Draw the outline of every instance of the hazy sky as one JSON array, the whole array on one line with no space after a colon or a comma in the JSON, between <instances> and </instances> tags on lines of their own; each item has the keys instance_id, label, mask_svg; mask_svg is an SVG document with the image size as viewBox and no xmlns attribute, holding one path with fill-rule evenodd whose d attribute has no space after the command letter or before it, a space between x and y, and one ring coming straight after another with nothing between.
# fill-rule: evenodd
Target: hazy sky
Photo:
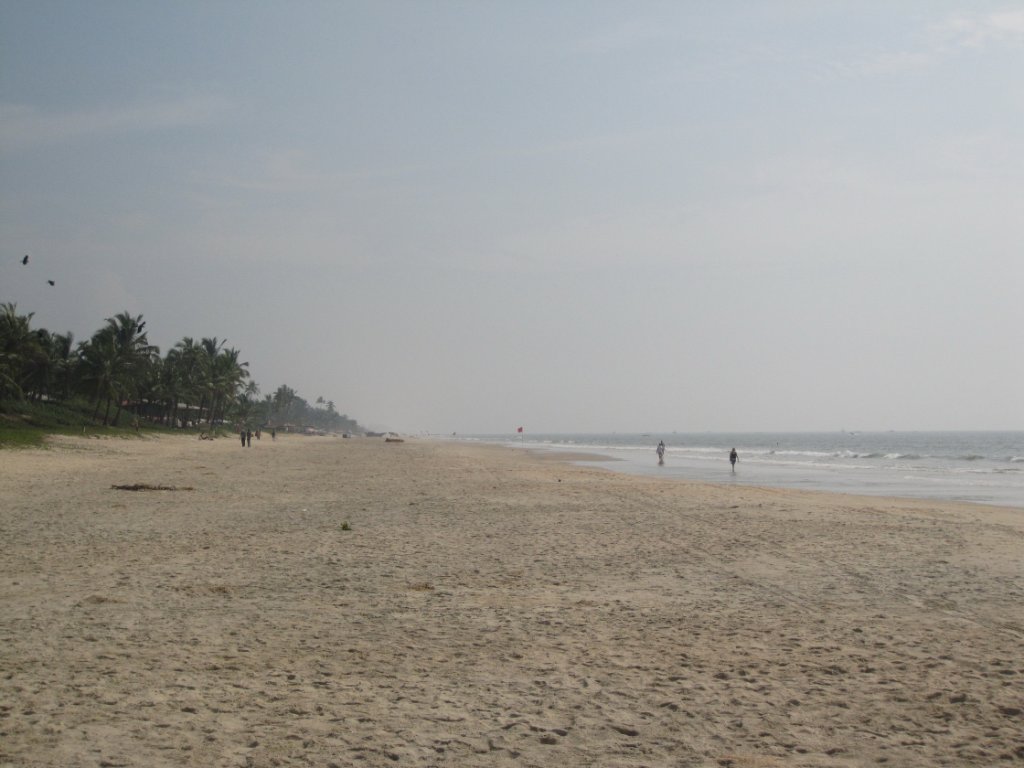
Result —
<instances>
[{"instance_id":1,"label":"hazy sky","mask_svg":"<svg viewBox=\"0 0 1024 768\"><path fill-rule=\"evenodd\" d=\"M34 325L87 337L118 311L144 314L151 341L165 351L184 336L218 336L239 349L265 394L284 382L312 402L321 395L364 424L406 432L690 431L1024 428L1024 4L929 0L722 2L529 1L189 2L0 0L0 299L35 314Z\"/></svg>"}]
</instances>

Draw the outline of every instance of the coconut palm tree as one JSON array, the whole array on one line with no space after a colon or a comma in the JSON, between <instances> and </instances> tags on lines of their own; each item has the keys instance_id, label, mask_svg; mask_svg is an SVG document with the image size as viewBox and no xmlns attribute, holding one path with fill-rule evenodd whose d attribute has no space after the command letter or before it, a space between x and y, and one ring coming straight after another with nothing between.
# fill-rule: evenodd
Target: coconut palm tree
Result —
<instances>
[{"instance_id":1,"label":"coconut palm tree","mask_svg":"<svg viewBox=\"0 0 1024 768\"><path fill-rule=\"evenodd\" d=\"M31 332L31 340L24 350L22 362L23 383L25 395L31 400L37 401L49 396L55 367L50 352L53 341L53 335L46 329L37 329Z\"/></svg>"},{"instance_id":2,"label":"coconut palm tree","mask_svg":"<svg viewBox=\"0 0 1024 768\"><path fill-rule=\"evenodd\" d=\"M252 419L257 403L255 398L259 396L259 385L254 381L250 380L245 385L237 394L235 400L234 409L239 421L246 423L251 423Z\"/></svg>"},{"instance_id":3,"label":"coconut palm tree","mask_svg":"<svg viewBox=\"0 0 1024 768\"><path fill-rule=\"evenodd\" d=\"M201 406L204 402L205 360L206 350L191 337L184 337L165 356L162 374L162 386L166 403L165 421L173 425L177 424L178 412L182 403Z\"/></svg>"},{"instance_id":4,"label":"coconut palm tree","mask_svg":"<svg viewBox=\"0 0 1024 768\"><path fill-rule=\"evenodd\" d=\"M113 421L117 425L123 407L128 398L138 396L151 376L152 361L158 356L158 348L149 344L142 315L134 317L125 311L106 320L106 325L97 331L90 340L79 347L82 360L83 378L90 385L95 403L94 418L98 417L100 402L106 400L103 425L110 423L109 413L112 401L116 399L117 408Z\"/></svg>"},{"instance_id":5,"label":"coconut palm tree","mask_svg":"<svg viewBox=\"0 0 1024 768\"><path fill-rule=\"evenodd\" d=\"M274 412L280 417L287 419L291 407L297 396L297 392L286 385L280 385L273 395Z\"/></svg>"},{"instance_id":6,"label":"coconut palm tree","mask_svg":"<svg viewBox=\"0 0 1024 768\"><path fill-rule=\"evenodd\" d=\"M100 330L95 333L93 337L79 345L80 368L80 376L84 385L89 388L94 403L93 420L98 418L101 404L105 401L106 405L103 420L104 425L108 425L111 402L120 388L119 378L122 372L119 362L119 356L115 341L111 334Z\"/></svg>"},{"instance_id":7,"label":"coconut palm tree","mask_svg":"<svg viewBox=\"0 0 1024 768\"><path fill-rule=\"evenodd\" d=\"M231 348L221 350L211 361L211 371L210 384L213 400L213 405L211 409L211 420L217 417L224 418L227 406L235 397L238 393L244 380L249 377L248 362L239 361L240 350Z\"/></svg>"},{"instance_id":8,"label":"coconut palm tree","mask_svg":"<svg viewBox=\"0 0 1024 768\"><path fill-rule=\"evenodd\" d=\"M125 311L107 319L107 324L103 330L112 336L117 353L118 385L117 393L118 398L117 411L114 418L114 425L118 423L122 409L128 397L138 396L150 374L150 367L154 358L160 354L158 348L149 344L142 314L135 318Z\"/></svg>"},{"instance_id":9,"label":"coconut palm tree","mask_svg":"<svg viewBox=\"0 0 1024 768\"><path fill-rule=\"evenodd\" d=\"M0 397L5 398L23 399L25 395L25 387L30 376L32 362L37 359L42 350L38 335L31 328L31 320L34 313L19 316L15 303L0 304Z\"/></svg>"},{"instance_id":10,"label":"coconut palm tree","mask_svg":"<svg viewBox=\"0 0 1024 768\"><path fill-rule=\"evenodd\" d=\"M49 352L52 362L54 374L56 394L59 400L65 401L71 398L75 372L78 360L74 347L74 338L71 332L62 334L55 334L51 336L51 342Z\"/></svg>"},{"instance_id":11,"label":"coconut palm tree","mask_svg":"<svg viewBox=\"0 0 1024 768\"><path fill-rule=\"evenodd\" d=\"M200 401L200 419L205 410L207 414L207 420L212 424L215 416L214 412L217 398L214 367L214 362L221 352L226 340L221 340L216 337L204 337L199 344L198 360L200 367L199 371Z\"/></svg>"},{"instance_id":12,"label":"coconut palm tree","mask_svg":"<svg viewBox=\"0 0 1024 768\"><path fill-rule=\"evenodd\" d=\"M71 334L52 333L46 329L30 329L19 345L20 383L24 396L33 401L39 401L44 399L57 400L66 400L70 396L72 377L76 361ZM21 325L23 331L28 325ZM31 319L31 314L23 319Z\"/></svg>"}]
</instances>

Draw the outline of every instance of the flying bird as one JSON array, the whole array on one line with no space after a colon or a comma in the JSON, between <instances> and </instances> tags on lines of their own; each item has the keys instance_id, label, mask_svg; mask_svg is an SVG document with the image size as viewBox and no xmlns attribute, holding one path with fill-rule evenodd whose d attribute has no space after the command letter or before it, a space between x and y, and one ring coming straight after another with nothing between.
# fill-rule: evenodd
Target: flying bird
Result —
<instances>
[{"instance_id":1,"label":"flying bird","mask_svg":"<svg viewBox=\"0 0 1024 768\"><path fill-rule=\"evenodd\" d=\"M47 282L50 286L54 286L55 285L55 281L53 280L47 280Z\"/></svg>"},{"instance_id":2,"label":"flying bird","mask_svg":"<svg viewBox=\"0 0 1024 768\"><path fill-rule=\"evenodd\" d=\"M29 255L25 255L21 261L22 265L27 265L29 259Z\"/></svg>"}]
</instances>

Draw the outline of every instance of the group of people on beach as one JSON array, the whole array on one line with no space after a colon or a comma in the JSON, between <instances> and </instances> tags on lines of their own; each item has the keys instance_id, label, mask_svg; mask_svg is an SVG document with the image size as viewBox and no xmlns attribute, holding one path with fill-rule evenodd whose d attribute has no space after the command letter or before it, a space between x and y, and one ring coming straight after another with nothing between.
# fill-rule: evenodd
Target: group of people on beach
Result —
<instances>
[{"instance_id":1,"label":"group of people on beach","mask_svg":"<svg viewBox=\"0 0 1024 768\"><path fill-rule=\"evenodd\" d=\"M262 432L261 428L257 427L254 433L253 429L246 428L242 428L239 433L242 447L251 447L252 439L254 435L259 442ZM271 427L271 438L276 441L276 428Z\"/></svg>"},{"instance_id":2,"label":"group of people on beach","mask_svg":"<svg viewBox=\"0 0 1024 768\"><path fill-rule=\"evenodd\" d=\"M240 430L240 436L242 447L251 447L252 439L254 435L258 441L261 439L261 430L258 426L254 432L252 429L244 428ZM276 439L276 430L272 428L271 431L272 438Z\"/></svg>"},{"instance_id":3,"label":"group of people on beach","mask_svg":"<svg viewBox=\"0 0 1024 768\"><path fill-rule=\"evenodd\" d=\"M658 458L658 462L659 466L664 465L664 456L666 449L666 447L663 441L659 441L656 451ZM730 451L729 458L732 468L732 472L735 472L735 466L738 460L738 454L734 446Z\"/></svg>"}]
</instances>

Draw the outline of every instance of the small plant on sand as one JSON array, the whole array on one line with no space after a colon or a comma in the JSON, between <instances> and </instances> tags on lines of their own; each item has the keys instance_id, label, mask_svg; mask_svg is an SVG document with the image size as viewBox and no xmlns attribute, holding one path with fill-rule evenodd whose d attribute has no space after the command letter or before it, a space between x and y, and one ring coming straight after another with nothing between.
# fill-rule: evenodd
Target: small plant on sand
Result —
<instances>
[{"instance_id":1,"label":"small plant on sand","mask_svg":"<svg viewBox=\"0 0 1024 768\"><path fill-rule=\"evenodd\" d=\"M349 522L347 521L343 521L340 528L343 531L351 531L351 527Z\"/></svg>"}]
</instances>

